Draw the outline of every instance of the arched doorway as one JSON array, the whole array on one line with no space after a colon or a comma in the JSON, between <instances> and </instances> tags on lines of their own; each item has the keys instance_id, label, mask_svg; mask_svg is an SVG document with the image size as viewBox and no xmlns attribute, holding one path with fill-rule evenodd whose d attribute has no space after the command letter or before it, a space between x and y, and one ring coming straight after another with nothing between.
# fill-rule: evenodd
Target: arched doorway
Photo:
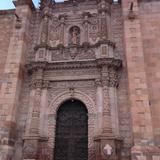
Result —
<instances>
[{"instance_id":1,"label":"arched doorway","mask_svg":"<svg viewBox=\"0 0 160 160\"><path fill-rule=\"evenodd\" d=\"M65 102L59 107L59 108L57 112L56 131L55 143L54 160L88 160L88 114L87 110L85 106L81 101L77 100L69 100Z\"/></svg>"}]
</instances>

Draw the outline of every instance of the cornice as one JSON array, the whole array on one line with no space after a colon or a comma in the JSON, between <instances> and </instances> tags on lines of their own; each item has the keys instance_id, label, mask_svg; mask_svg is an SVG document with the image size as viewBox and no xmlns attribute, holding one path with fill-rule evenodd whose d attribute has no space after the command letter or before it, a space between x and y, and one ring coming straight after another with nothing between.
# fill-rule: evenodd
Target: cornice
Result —
<instances>
[{"instance_id":1,"label":"cornice","mask_svg":"<svg viewBox=\"0 0 160 160\"><path fill-rule=\"evenodd\" d=\"M97 66L102 67L107 66L108 68L112 68L111 67L117 70L118 69L122 67L122 60L121 59L109 58L101 58L96 60L97 62Z\"/></svg>"},{"instance_id":2,"label":"cornice","mask_svg":"<svg viewBox=\"0 0 160 160\"><path fill-rule=\"evenodd\" d=\"M116 69L116 70L120 68L121 68L122 64L122 60L118 59L110 58L103 58L94 60L80 61L66 61L56 62L52 62L52 63L44 61L42 62L34 62L36 61L31 62L25 66L27 70L27 71L31 72L39 69L48 70L65 69L69 69L82 68L80 69L86 68L90 68L103 67L105 64L108 67L112 67Z\"/></svg>"}]
</instances>

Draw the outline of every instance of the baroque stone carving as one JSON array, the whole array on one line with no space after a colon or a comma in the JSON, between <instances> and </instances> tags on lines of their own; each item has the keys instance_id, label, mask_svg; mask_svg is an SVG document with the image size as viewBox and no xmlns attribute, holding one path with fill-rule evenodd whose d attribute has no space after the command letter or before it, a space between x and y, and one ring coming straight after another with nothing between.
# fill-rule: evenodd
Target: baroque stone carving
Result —
<instances>
[{"instance_id":1,"label":"baroque stone carving","mask_svg":"<svg viewBox=\"0 0 160 160\"><path fill-rule=\"evenodd\" d=\"M32 89L41 88L42 88L42 80L41 79L39 80L33 80L31 81L30 86Z\"/></svg>"},{"instance_id":2,"label":"baroque stone carving","mask_svg":"<svg viewBox=\"0 0 160 160\"><path fill-rule=\"evenodd\" d=\"M23 158L26 159L36 159L37 157L37 147L34 143L30 142L27 141L24 145L23 148Z\"/></svg>"},{"instance_id":3,"label":"baroque stone carving","mask_svg":"<svg viewBox=\"0 0 160 160\"><path fill-rule=\"evenodd\" d=\"M65 92L59 95L52 100L49 106L48 114L49 113L51 113L56 114L57 108L61 103L70 98L72 98L70 92L68 91L69 92ZM74 98L79 100L83 102L84 102L87 108L89 113L94 113L95 111L95 104L93 100L85 94L81 92L77 91L74 91Z\"/></svg>"},{"instance_id":4,"label":"baroque stone carving","mask_svg":"<svg viewBox=\"0 0 160 160\"><path fill-rule=\"evenodd\" d=\"M90 20L90 23L88 25L89 39L91 42L95 44L99 39L98 23L98 21L99 21L97 17L99 16L96 14L92 14L92 15L89 20Z\"/></svg>"},{"instance_id":5,"label":"baroque stone carving","mask_svg":"<svg viewBox=\"0 0 160 160\"><path fill-rule=\"evenodd\" d=\"M40 88L38 89L44 88L48 88L49 86L49 81L38 79L34 79L30 82L30 86L33 90L34 89Z\"/></svg>"},{"instance_id":6,"label":"baroque stone carving","mask_svg":"<svg viewBox=\"0 0 160 160\"><path fill-rule=\"evenodd\" d=\"M116 69L112 68L110 68L109 71L109 86L112 87L117 87L118 85L119 80L118 75L118 71Z\"/></svg>"},{"instance_id":7,"label":"baroque stone carving","mask_svg":"<svg viewBox=\"0 0 160 160\"><path fill-rule=\"evenodd\" d=\"M86 94L76 90L74 90L74 95L72 95L70 91L67 91L60 94L52 99L48 108L48 116L51 117L52 115L56 115L58 108L63 102L71 98L73 98L82 101L86 106L88 110L88 131L89 129L88 134L89 132L88 139L89 157L93 157L93 153L90 151L93 150L93 136L95 124L95 116L96 112L95 105L94 101L87 95ZM54 122L48 124L48 131L49 131L48 135L52 137L54 132L55 134L55 119ZM52 141L48 142L53 146L54 149L54 140L55 139L51 138ZM52 133L50 133L51 131Z\"/></svg>"},{"instance_id":8,"label":"baroque stone carving","mask_svg":"<svg viewBox=\"0 0 160 160\"><path fill-rule=\"evenodd\" d=\"M101 79L96 79L95 82L96 87L101 87L102 86L102 82Z\"/></svg>"}]
</instances>

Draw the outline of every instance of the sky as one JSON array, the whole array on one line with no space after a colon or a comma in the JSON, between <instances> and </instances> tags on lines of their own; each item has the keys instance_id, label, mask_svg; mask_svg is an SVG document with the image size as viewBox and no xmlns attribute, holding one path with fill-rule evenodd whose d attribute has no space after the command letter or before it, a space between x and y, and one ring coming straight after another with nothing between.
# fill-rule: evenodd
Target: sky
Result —
<instances>
[{"instance_id":1,"label":"sky","mask_svg":"<svg viewBox=\"0 0 160 160\"><path fill-rule=\"evenodd\" d=\"M12 0L0 0L0 10L7 9L13 9L14 7L13 2L12 4ZM33 1L35 5L35 6L39 6L38 5L39 0L33 0ZM62 0L55 0L58 2L64 1Z\"/></svg>"}]
</instances>

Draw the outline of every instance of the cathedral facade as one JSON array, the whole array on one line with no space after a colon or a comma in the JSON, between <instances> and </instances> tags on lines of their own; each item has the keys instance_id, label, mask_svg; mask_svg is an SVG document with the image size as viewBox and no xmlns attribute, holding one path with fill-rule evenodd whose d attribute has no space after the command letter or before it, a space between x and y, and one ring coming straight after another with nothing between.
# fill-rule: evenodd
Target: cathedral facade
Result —
<instances>
[{"instance_id":1,"label":"cathedral facade","mask_svg":"<svg viewBox=\"0 0 160 160\"><path fill-rule=\"evenodd\" d=\"M35 8L32 0L12 0L15 6L15 10L4 10L0 11L0 124L0 160L160 160L160 71L158 66L160 66L160 0L154 0L70 0L58 3L53 0L41 0L39 8Z\"/></svg>"}]
</instances>

